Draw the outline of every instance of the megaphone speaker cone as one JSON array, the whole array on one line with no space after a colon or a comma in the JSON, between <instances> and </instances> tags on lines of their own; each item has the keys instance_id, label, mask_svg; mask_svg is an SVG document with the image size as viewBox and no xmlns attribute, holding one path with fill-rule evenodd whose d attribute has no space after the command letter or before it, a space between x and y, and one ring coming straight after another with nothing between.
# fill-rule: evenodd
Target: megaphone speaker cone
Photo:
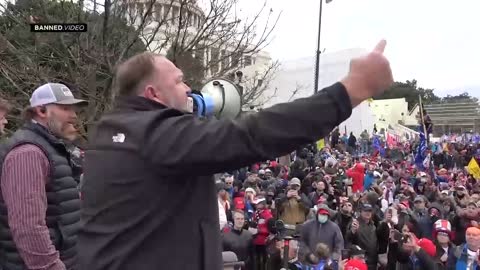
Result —
<instances>
[{"instance_id":1,"label":"megaphone speaker cone","mask_svg":"<svg viewBox=\"0 0 480 270\"><path fill-rule=\"evenodd\" d=\"M242 100L240 92L237 86L231 81L224 79L212 79L205 84L200 91L204 99L204 105L206 116L211 113L220 119L225 118L235 118L240 114L242 105Z\"/></svg>"}]
</instances>

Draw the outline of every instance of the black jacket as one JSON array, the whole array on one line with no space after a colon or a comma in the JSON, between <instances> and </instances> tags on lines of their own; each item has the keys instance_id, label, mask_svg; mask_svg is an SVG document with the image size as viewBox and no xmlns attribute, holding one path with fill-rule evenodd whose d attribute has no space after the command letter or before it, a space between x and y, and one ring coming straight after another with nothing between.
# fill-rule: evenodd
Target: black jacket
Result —
<instances>
[{"instance_id":1,"label":"black jacket","mask_svg":"<svg viewBox=\"0 0 480 270\"><path fill-rule=\"evenodd\" d=\"M429 255L422 249L421 249L417 252L415 252L415 256L417 257L418 261L417 265L414 265L410 259L408 258L410 258L409 254L408 254L404 252L399 252L397 260L402 264L408 264L408 269L417 270L437 270L439 266L439 265L436 260Z\"/></svg>"},{"instance_id":2,"label":"black jacket","mask_svg":"<svg viewBox=\"0 0 480 270\"><path fill-rule=\"evenodd\" d=\"M365 257L367 265L377 265L378 261L378 254L379 245L377 235L377 229L375 226L373 220L368 223L364 222L362 219L358 219L359 224L359 228L355 234L351 232L351 223L348 227L346 237L345 237L347 242L352 245L357 245L366 251Z\"/></svg>"},{"instance_id":3,"label":"black jacket","mask_svg":"<svg viewBox=\"0 0 480 270\"><path fill-rule=\"evenodd\" d=\"M238 257L238 261L242 261L245 263L246 269L253 269L254 248L253 241L253 235L249 231L245 230L238 231L240 230L231 229L230 231L222 233L222 239L223 251L231 251L235 253Z\"/></svg>"},{"instance_id":4,"label":"black jacket","mask_svg":"<svg viewBox=\"0 0 480 270\"><path fill-rule=\"evenodd\" d=\"M339 226L341 230L343 236L345 237L347 234L348 227L352 221L353 218L352 215L346 215L339 211L336 216L334 220ZM345 243L345 247L349 247L349 243Z\"/></svg>"},{"instance_id":5,"label":"black jacket","mask_svg":"<svg viewBox=\"0 0 480 270\"><path fill-rule=\"evenodd\" d=\"M113 112L103 116L89 138L90 145L85 154L82 222L84 226L79 235L80 270L160 269L218 270L222 268L220 232L218 217L218 207L215 183L211 175L216 173L233 170L263 160L270 160L289 153L299 146L322 138L336 126L350 116L352 109L349 97L343 85L338 83L311 97L299 99L291 103L277 105L254 114L246 115L234 120L200 119L141 97L119 98Z\"/></svg>"}]
</instances>

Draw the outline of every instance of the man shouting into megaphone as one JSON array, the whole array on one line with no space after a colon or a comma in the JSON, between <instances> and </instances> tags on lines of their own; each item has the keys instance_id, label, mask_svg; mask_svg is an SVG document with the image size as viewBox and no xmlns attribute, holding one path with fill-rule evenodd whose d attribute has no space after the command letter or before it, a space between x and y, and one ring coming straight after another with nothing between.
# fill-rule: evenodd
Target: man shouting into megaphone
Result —
<instances>
[{"instance_id":1,"label":"man shouting into megaphone","mask_svg":"<svg viewBox=\"0 0 480 270\"><path fill-rule=\"evenodd\" d=\"M352 109L366 99L380 94L393 83L392 72L388 61L383 54L387 42L382 41L369 53L351 61L349 74L342 80L309 97L282 104L236 119L201 119L185 112L189 88L184 84L182 71L164 57L151 53L143 53L132 57L119 66L115 75L115 87L118 94L113 111L103 116L89 138L90 146L86 153L83 193L82 228L78 236L80 264L79 270L118 270L122 269L149 270L165 269L218 270L222 268L218 207L215 185L211 175L219 172L230 171L260 161L273 159L291 152L300 146L322 138L351 115Z\"/></svg>"}]
</instances>

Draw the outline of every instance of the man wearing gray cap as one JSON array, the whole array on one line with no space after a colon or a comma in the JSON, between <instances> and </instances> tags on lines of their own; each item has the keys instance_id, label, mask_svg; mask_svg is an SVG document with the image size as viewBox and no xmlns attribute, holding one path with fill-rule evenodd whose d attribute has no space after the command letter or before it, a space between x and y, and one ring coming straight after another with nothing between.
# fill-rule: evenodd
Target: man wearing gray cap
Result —
<instances>
[{"instance_id":1,"label":"man wearing gray cap","mask_svg":"<svg viewBox=\"0 0 480 270\"><path fill-rule=\"evenodd\" d=\"M0 148L1 181L0 212L0 268L12 270L35 269L62 270L76 268L76 234L79 226L80 214L80 199L70 157L63 140L70 135L77 120L75 106L86 102L75 98L67 86L57 83L47 83L36 89L32 95L25 116L26 123L9 138Z\"/></svg>"}]
</instances>

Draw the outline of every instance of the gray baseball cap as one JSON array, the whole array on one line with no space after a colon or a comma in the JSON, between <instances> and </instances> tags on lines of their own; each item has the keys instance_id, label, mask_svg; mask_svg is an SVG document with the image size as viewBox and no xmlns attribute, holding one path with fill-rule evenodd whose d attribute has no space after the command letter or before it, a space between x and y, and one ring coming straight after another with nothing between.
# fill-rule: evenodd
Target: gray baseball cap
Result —
<instances>
[{"instance_id":1,"label":"gray baseball cap","mask_svg":"<svg viewBox=\"0 0 480 270\"><path fill-rule=\"evenodd\" d=\"M80 99L76 99L73 95L71 91L66 85L58 83L48 83L41 86L34 90L30 99L30 107L35 107L50 104L72 105L84 103L88 101Z\"/></svg>"}]
</instances>

